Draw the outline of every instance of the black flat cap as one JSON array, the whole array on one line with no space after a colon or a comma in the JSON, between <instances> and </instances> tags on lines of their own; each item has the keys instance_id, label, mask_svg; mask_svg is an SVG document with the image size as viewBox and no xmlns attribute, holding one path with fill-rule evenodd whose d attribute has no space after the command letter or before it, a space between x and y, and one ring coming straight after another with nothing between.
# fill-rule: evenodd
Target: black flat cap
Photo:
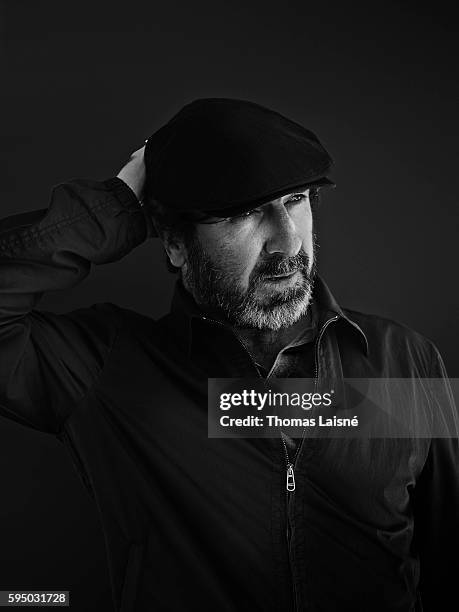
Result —
<instances>
[{"instance_id":1,"label":"black flat cap","mask_svg":"<svg viewBox=\"0 0 459 612\"><path fill-rule=\"evenodd\" d=\"M216 98L195 100L181 109L174 117L147 140L145 151L146 176L146 193L172 209L187 212L197 211L223 217L240 214L300 187L334 185L326 176L332 167L332 159L313 133L278 113L251 102L231 99Z\"/></svg>"}]
</instances>

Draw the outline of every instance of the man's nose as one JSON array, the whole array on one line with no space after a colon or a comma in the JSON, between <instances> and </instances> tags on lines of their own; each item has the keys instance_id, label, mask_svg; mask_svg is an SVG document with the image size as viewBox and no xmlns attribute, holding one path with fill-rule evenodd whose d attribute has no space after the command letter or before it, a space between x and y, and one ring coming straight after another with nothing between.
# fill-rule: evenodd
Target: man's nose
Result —
<instances>
[{"instance_id":1,"label":"man's nose","mask_svg":"<svg viewBox=\"0 0 459 612\"><path fill-rule=\"evenodd\" d=\"M269 254L273 254L277 253L289 258L297 255L301 248L302 241L297 232L296 225L283 205L281 208L277 209L270 214L266 230L268 234L265 244L265 251Z\"/></svg>"}]
</instances>

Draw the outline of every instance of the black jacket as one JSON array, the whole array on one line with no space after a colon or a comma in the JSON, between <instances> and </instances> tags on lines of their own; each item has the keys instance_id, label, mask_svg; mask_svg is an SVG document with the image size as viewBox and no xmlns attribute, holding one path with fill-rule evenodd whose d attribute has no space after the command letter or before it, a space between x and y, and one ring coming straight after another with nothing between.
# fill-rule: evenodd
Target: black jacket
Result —
<instances>
[{"instance_id":1,"label":"black jacket","mask_svg":"<svg viewBox=\"0 0 459 612\"><path fill-rule=\"evenodd\" d=\"M426 610L444 610L457 606L456 585L459 524L458 439L304 440L295 463L296 491L286 496L284 450L280 439L212 439L207 436L207 377L256 376L253 362L229 328L206 321L184 290L178 285L170 314L157 321L107 302L60 315L35 309L44 291L68 288L82 281L94 265L118 260L147 238L152 227L134 195L118 178L103 182L75 181L56 187L49 208L5 219L0 225L0 339L1 343L0 414L25 425L56 435L70 452L81 479L97 505L106 539L115 609L123 612L155 610L284 611L362 612L422 610L419 592ZM318 377L380 378L446 377L441 358L432 343L411 330L386 319L341 309L320 278L313 294L320 316L315 352ZM452 607L441 607L452 596Z\"/></svg>"}]
</instances>

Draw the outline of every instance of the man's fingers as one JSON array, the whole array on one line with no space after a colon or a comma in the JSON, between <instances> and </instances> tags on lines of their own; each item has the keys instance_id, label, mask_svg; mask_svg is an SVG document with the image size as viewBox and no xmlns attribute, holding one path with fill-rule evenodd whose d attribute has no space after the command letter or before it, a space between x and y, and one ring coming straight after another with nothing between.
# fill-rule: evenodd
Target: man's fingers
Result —
<instances>
[{"instance_id":1,"label":"man's fingers","mask_svg":"<svg viewBox=\"0 0 459 612\"><path fill-rule=\"evenodd\" d=\"M136 158L144 157L145 145L135 151L131 154L131 158L135 157Z\"/></svg>"},{"instance_id":2,"label":"man's fingers","mask_svg":"<svg viewBox=\"0 0 459 612\"><path fill-rule=\"evenodd\" d=\"M141 196L145 180L145 175L144 154L145 146L142 147L133 152L128 162L119 172L117 176L121 179L134 191L139 199Z\"/></svg>"}]
</instances>

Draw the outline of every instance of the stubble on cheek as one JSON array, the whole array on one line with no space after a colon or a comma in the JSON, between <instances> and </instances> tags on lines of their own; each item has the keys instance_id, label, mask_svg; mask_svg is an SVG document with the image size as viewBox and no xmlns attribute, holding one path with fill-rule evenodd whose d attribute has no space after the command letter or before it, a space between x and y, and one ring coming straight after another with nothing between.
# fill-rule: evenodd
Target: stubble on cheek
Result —
<instances>
[{"instance_id":1,"label":"stubble on cheek","mask_svg":"<svg viewBox=\"0 0 459 612\"><path fill-rule=\"evenodd\" d=\"M249 275L246 265L235 256L233 242L220 239L211 241L204 248L200 237L197 233L186 246L186 261L182 269L182 280L185 287L193 296L197 303L203 305L219 306L222 301L222 291L241 297L247 292Z\"/></svg>"},{"instance_id":2,"label":"stubble on cheek","mask_svg":"<svg viewBox=\"0 0 459 612\"><path fill-rule=\"evenodd\" d=\"M222 238L212 245L212 250L213 256L209 257L209 252L207 251L207 259L213 261L213 267L220 278L227 287L236 291L241 295L245 295L250 285L251 274L256 266L257 258L251 252L247 252L244 244L240 244L232 238Z\"/></svg>"}]
</instances>

